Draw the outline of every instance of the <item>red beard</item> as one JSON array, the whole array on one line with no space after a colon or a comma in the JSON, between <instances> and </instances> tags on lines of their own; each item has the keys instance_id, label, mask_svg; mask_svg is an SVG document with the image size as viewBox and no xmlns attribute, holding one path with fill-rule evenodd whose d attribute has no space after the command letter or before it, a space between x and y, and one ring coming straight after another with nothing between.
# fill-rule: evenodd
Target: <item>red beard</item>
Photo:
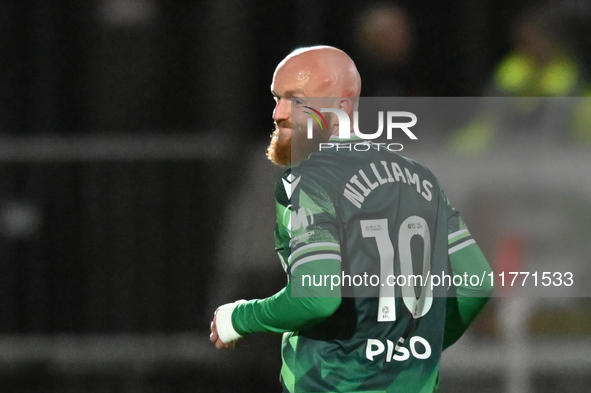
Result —
<instances>
[{"instance_id":1,"label":"red beard","mask_svg":"<svg viewBox=\"0 0 591 393\"><path fill-rule=\"evenodd\" d=\"M267 150L267 156L270 161L276 165L281 166L289 166L291 163L291 132L287 135L281 134L279 128L276 128L271 137L271 141L269 146Z\"/></svg>"},{"instance_id":2,"label":"red beard","mask_svg":"<svg viewBox=\"0 0 591 393\"><path fill-rule=\"evenodd\" d=\"M281 123L276 125L276 129L271 136L271 141L267 153L269 160L275 164L281 166L286 166L295 165L308 158L310 154L319 150L319 143L327 142L330 135L327 130L317 130L312 139L308 139L304 130L295 130L291 129L291 124L287 123ZM281 132L279 128L290 128L292 132Z\"/></svg>"}]
</instances>

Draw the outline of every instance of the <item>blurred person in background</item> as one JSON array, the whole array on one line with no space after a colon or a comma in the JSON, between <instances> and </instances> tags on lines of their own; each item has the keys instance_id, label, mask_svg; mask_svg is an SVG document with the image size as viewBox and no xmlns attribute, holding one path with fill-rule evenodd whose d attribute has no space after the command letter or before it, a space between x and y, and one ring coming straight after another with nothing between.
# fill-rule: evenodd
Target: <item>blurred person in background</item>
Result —
<instances>
[{"instance_id":1,"label":"blurred person in background","mask_svg":"<svg viewBox=\"0 0 591 393\"><path fill-rule=\"evenodd\" d=\"M276 249L288 277L287 286L269 298L230 303L220 306L214 313L210 339L218 349L232 349L243 336L259 332L283 333L281 382L285 393L332 392L434 392L438 391L440 354L461 336L486 304L493 285L474 286L466 281L448 291L447 287L409 286L402 288L384 284L389 276L414 274L415 266L421 276L446 272L451 275L490 274L489 265L459 214L450 204L431 171L417 163L352 135L352 128L347 131L351 138L339 139L339 120L330 113L325 113L325 129L320 122L312 124L314 139L307 139L305 109L319 107L339 109L350 116L356 111L362 80L349 55L333 47L320 46L296 50L285 58L276 68L271 88L277 103L273 115L276 125L267 155L273 163L287 168L275 188L277 215L275 238ZM334 277L359 276L365 274L381 279L382 286L361 288L356 285L334 283ZM319 144L329 142L374 147L368 151L319 151ZM343 189L361 188L365 197L355 201L343 195ZM362 177L372 176L371 191L356 180L363 171ZM317 277L331 277L331 282L317 285ZM314 284L306 285L305 275L314 276Z\"/></svg>"},{"instance_id":2,"label":"blurred person in background","mask_svg":"<svg viewBox=\"0 0 591 393\"><path fill-rule=\"evenodd\" d=\"M359 57L358 66L364 77L364 96L386 97L409 96L418 96L424 93L419 83L419 79L412 67L412 58L416 43L416 35L414 26L410 16L401 6L385 2L366 7L361 13L356 22L354 39Z\"/></svg>"},{"instance_id":3,"label":"blurred person in background","mask_svg":"<svg viewBox=\"0 0 591 393\"><path fill-rule=\"evenodd\" d=\"M535 139L548 143L559 144L591 144L591 130L590 99L554 101L537 99L533 97L591 97L591 85L588 73L588 55L581 49L589 45L584 41L589 40L582 34L587 28L584 23L575 23L582 17L587 19L587 24L591 24L588 7L580 4L551 1L530 6L519 17L513 25L511 50L499 63L494 72L490 85L483 93L485 97L531 97L533 99L483 100L485 106L467 124L451 134L450 143L452 150L470 154L482 153L502 143L512 144Z\"/></svg>"},{"instance_id":4,"label":"blurred person in background","mask_svg":"<svg viewBox=\"0 0 591 393\"><path fill-rule=\"evenodd\" d=\"M575 50L575 41L583 38L575 35L568 27L572 20L573 15L566 14L560 9L564 7L563 2L557 3L553 2L540 5L536 4L525 10L514 25L512 36L513 47L510 52L501 60L494 73L492 85L484 95L491 96L509 96L530 97L579 96L585 94L590 87L588 79Z\"/></svg>"}]
</instances>

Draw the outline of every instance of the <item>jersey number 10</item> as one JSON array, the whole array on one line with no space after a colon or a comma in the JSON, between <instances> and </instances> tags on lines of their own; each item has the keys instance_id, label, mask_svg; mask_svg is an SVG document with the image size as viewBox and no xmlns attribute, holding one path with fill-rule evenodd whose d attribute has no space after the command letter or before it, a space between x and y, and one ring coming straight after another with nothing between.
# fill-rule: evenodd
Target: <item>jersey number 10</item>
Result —
<instances>
[{"instance_id":1,"label":"jersey number 10","mask_svg":"<svg viewBox=\"0 0 591 393\"><path fill-rule=\"evenodd\" d=\"M360 220L362 234L364 238L375 238L380 259L380 280L378 314L377 318L378 322L391 322L396 320L395 291L395 284L400 285L404 304L415 319L425 316L431 307L433 300L431 287L427 282L430 272L431 247L429 226L421 216L409 216L401 225L398 231L398 249L400 265L400 273L398 278L394 276L395 249L389 234L388 225L388 219ZM411 248L411 240L414 235L422 236L423 241L422 276L414 275ZM415 297L414 283L420 283L422 287L420 297Z\"/></svg>"}]
</instances>

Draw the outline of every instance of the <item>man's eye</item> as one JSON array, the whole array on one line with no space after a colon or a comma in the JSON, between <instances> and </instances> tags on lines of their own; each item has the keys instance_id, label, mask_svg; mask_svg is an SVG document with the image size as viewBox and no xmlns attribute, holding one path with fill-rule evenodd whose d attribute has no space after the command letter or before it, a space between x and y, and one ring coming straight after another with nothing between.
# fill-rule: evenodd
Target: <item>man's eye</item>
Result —
<instances>
[{"instance_id":1,"label":"man's eye","mask_svg":"<svg viewBox=\"0 0 591 393\"><path fill-rule=\"evenodd\" d=\"M292 102L297 105L302 105L303 103L302 101L296 98L292 98Z\"/></svg>"}]
</instances>

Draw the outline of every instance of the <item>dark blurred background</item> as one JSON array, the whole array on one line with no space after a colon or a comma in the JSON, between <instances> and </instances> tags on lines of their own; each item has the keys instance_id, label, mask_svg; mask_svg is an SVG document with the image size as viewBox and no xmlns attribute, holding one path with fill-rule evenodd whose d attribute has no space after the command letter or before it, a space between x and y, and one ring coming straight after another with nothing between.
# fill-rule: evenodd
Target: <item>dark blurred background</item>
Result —
<instances>
[{"instance_id":1,"label":"dark blurred background","mask_svg":"<svg viewBox=\"0 0 591 393\"><path fill-rule=\"evenodd\" d=\"M50 134L67 135L112 131L159 132L201 132L211 130L232 134L244 141L267 138L272 124L270 118L273 102L268 89L275 66L290 51L300 46L319 44L334 45L350 53L360 65L362 78L370 78L376 63L360 48L371 46L367 41L360 44L360 14L372 7L372 2L316 1L297 0L288 2L222 1L92 0L84 2L57 0L53 2L27 0L23 1L3 1L0 5L0 72L0 131L12 135ZM417 1L401 0L397 2L410 18L413 44L407 63L413 83L412 95L435 96L478 96L487 85L495 66L512 47L511 29L523 10L536 2L532 0L467 1ZM577 54L583 55L582 67L588 68L589 52L582 49L589 39L584 33L588 1L562 1L560 8L570 19L561 32L577 40Z\"/></svg>"},{"instance_id":2,"label":"dark blurred background","mask_svg":"<svg viewBox=\"0 0 591 393\"><path fill-rule=\"evenodd\" d=\"M269 88L276 64L297 47L320 44L337 46L350 54L359 66L366 96L583 96L589 95L591 1L572 0L545 5L531 0L471 0L372 2L294 0L287 2L243 0L174 1L154 0L1 0L0 5L0 391L6 392L278 392L279 349L277 337L254 337L230 355L214 352L208 341L210 315L219 303L268 295L282 287L283 273L273 254L273 181L279 170L264 161L265 146L274 127L271 117L274 104ZM514 27L532 9L537 29L548 32L552 43L542 47L542 53L557 53L558 64L570 72L572 83L545 91L518 90L503 73L503 61L514 54L526 56ZM449 141L449 151L484 154L463 138L461 130L440 130L436 141ZM478 391L467 377L449 378L446 392ZM585 126L572 132L572 144L589 143L591 134ZM536 379L537 392L555 391L552 379ZM487 375L490 391L501 392L502 376ZM588 386L589 373L574 376L577 386ZM479 330L485 337L493 335L490 327ZM553 62L540 59L541 69Z\"/></svg>"}]
</instances>

